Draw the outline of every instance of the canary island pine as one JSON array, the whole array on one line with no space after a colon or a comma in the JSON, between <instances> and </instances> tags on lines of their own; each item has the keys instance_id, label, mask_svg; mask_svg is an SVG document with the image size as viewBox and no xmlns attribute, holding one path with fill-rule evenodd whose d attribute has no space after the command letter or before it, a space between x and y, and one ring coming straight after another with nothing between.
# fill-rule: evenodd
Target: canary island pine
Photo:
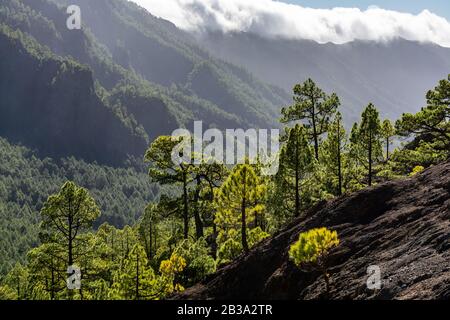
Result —
<instances>
[{"instance_id":1,"label":"canary island pine","mask_svg":"<svg viewBox=\"0 0 450 320\"><path fill-rule=\"evenodd\" d=\"M319 271L323 274L326 284L327 295L330 291L330 275L329 275L326 261L331 249L339 245L339 239L336 231L331 231L324 227L310 230L299 235L299 240L290 247L289 256L296 266L305 271Z\"/></svg>"}]
</instances>

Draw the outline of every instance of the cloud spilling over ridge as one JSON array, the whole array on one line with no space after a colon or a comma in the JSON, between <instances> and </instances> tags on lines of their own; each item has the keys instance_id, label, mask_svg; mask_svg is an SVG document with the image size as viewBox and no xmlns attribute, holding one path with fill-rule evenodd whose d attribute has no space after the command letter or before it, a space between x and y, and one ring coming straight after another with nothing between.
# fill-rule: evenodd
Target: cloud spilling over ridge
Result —
<instances>
[{"instance_id":1,"label":"cloud spilling over ridge","mask_svg":"<svg viewBox=\"0 0 450 320\"><path fill-rule=\"evenodd\" d=\"M304 39L313 40L321 43L332 42L338 44L356 40L388 41L397 38L402 38L413 41L430 42L450 48L450 22L426 9L417 15L382 9L377 7L369 7L366 11L355 8L312 9L271 0L131 0L145 8L154 15L169 20L182 29L193 32L213 31L232 32L242 31L255 33L267 37L280 37L288 39Z\"/></svg>"}]
</instances>

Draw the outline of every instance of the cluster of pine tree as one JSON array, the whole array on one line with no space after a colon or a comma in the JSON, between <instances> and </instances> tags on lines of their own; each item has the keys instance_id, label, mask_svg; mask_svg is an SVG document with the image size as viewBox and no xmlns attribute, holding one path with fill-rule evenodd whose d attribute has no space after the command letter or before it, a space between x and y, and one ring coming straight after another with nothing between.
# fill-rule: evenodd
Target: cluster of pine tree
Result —
<instances>
[{"instance_id":1,"label":"cluster of pine tree","mask_svg":"<svg viewBox=\"0 0 450 320\"><path fill-rule=\"evenodd\" d=\"M414 174L450 157L450 76L427 94L427 106L415 115L406 114L393 125L389 120L381 121L376 107L371 103L363 110L360 123L355 123L348 134L345 129L339 108L340 102L336 94L326 94L311 79L294 87L294 105L282 109L281 121L285 126L280 153L280 166L276 176L262 176L262 164L240 164L231 168L203 158L200 164L174 163L171 155L179 141L168 136L160 136L151 145L144 156L150 166L149 173L151 181L159 184L164 191L158 202L149 204L136 224L119 230L105 223L94 232L91 227L101 213L88 191L70 182L65 183L59 192L49 197L41 211L40 239L42 244L28 253L26 265L18 265L4 278L0 287L0 298L19 299L161 299L198 281L252 247L293 219L302 217L309 208L320 201L339 196L394 178ZM81 287L76 290L67 290L68 266L77 265L81 272ZM406 142L400 143L402 136Z\"/></svg>"},{"instance_id":2,"label":"cluster of pine tree","mask_svg":"<svg viewBox=\"0 0 450 320\"><path fill-rule=\"evenodd\" d=\"M79 187L72 182L66 182L59 192L49 197L41 211L42 216L40 237L42 244L27 253L28 262L25 267L18 263L5 278L0 289L0 296L4 299L116 299L158 299L183 288L174 278L186 267L186 260L175 252L160 262L158 266L152 266L149 262L148 255L140 238L139 230L128 226L119 230L106 223L100 226L96 232L91 231L93 222L99 217L100 211L94 200L86 189ZM70 274L79 278L81 286L71 287Z\"/></svg>"},{"instance_id":3,"label":"cluster of pine tree","mask_svg":"<svg viewBox=\"0 0 450 320\"><path fill-rule=\"evenodd\" d=\"M122 228L127 225L133 225L140 217L147 204L157 198L159 191L158 186L149 181L142 159L130 159L125 168L115 168L95 163L91 163L71 157L59 159L43 158L36 152L27 147L15 145L6 139L0 137L0 278L9 272L17 261L24 263L27 251L39 245L39 232L40 210L50 194L56 193L64 183L69 180L89 190L103 214L94 222L94 228L98 228L102 223L107 222L118 228Z\"/></svg>"}]
</instances>

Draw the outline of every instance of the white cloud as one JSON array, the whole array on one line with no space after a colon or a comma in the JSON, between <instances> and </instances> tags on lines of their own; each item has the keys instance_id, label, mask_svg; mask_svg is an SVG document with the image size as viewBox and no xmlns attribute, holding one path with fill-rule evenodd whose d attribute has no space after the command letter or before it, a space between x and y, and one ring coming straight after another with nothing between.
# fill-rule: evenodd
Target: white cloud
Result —
<instances>
[{"instance_id":1,"label":"white cloud","mask_svg":"<svg viewBox=\"0 0 450 320\"><path fill-rule=\"evenodd\" d=\"M270 0L130 0L139 4L156 16L169 20L180 28L188 31L201 32L207 30L228 32L233 31L243 31L256 33L268 37L281 37L291 39L308 39L323 43L327 42L342 43L358 40L388 41L399 37L420 42L431 42L450 48L450 24L446 19L426 10L417 15L382 9L371 5L366 11L355 8L314 9Z\"/></svg>"}]
</instances>

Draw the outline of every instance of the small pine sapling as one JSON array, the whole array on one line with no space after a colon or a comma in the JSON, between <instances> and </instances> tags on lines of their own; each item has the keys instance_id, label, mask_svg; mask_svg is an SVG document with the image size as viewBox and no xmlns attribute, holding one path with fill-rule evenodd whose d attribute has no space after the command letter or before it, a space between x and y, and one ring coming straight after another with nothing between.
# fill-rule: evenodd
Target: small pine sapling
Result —
<instances>
[{"instance_id":1,"label":"small pine sapling","mask_svg":"<svg viewBox=\"0 0 450 320\"><path fill-rule=\"evenodd\" d=\"M294 262L294 264L302 270L307 272L316 271L320 271L324 277L326 285L327 295L330 293L330 276L328 272L327 261L328 256L331 249L339 245L339 239L336 231L331 231L324 227L310 230L299 235L299 240L290 247L289 254L290 259Z\"/></svg>"}]
</instances>

